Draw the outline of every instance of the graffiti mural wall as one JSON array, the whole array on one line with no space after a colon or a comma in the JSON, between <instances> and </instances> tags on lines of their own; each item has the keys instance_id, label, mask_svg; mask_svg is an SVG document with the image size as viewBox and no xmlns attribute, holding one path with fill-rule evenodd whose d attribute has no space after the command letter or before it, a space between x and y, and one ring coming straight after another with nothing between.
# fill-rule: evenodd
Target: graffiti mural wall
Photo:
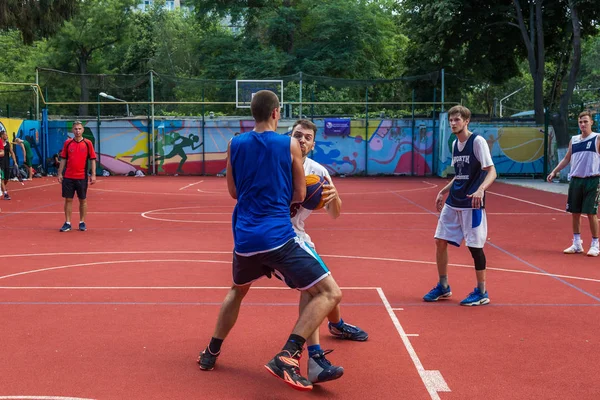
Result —
<instances>
[{"instance_id":1,"label":"graffiti mural wall","mask_svg":"<svg viewBox=\"0 0 600 400\"><path fill-rule=\"evenodd\" d=\"M488 144L498 174L511 175L540 174L544 172L544 128L533 123L508 124L472 122L469 126L469 130L484 137ZM445 113L440 116L440 128L439 157L437 175L444 176L455 173L451 166L452 144L455 139L447 122L447 114ZM557 165L556 144L553 127L549 127L548 147L549 165Z\"/></svg>"},{"instance_id":2,"label":"graffiti mural wall","mask_svg":"<svg viewBox=\"0 0 600 400\"><path fill-rule=\"evenodd\" d=\"M23 145L12 143L17 137L28 142L30 146L32 155L32 165L36 166L43 163L44 153L42 147L42 139L40 133L40 121L27 120L12 118L0 118L0 131L6 131L14 149L19 165L23 164L24 160L24 156Z\"/></svg>"},{"instance_id":3,"label":"graffiti mural wall","mask_svg":"<svg viewBox=\"0 0 600 400\"><path fill-rule=\"evenodd\" d=\"M252 120L229 119L206 119L202 130L202 119L156 119L154 132L150 133L149 120L145 119L118 120L103 120L99 126L96 120L83 121L85 130L83 135L94 142L102 168L119 175L137 170L166 175L184 174L188 175L213 174L225 173L227 144L233 136L252 130L254 124ZM364 120L347 120L348 128L341 133L334 133L325 125L328 120L320 119L314 121L318 128L315 149L310 157L325 166L334 175L415 175L420 176L439 175L444 176L451 172L450 163L451 146L453 139L444 113L435 123L430 119L393 119L369 120L367 125ZM515 126L472 123L470 129L484 136L490 146L498 171L505 174L541 173L543 169L543 133L539 127L523 125ZM66 138L71 136L72 121L49 121L49 155L58 152ZM290 131L294 121L280 121L278 131L283 134Z\"/></svg>"}]
</instances>

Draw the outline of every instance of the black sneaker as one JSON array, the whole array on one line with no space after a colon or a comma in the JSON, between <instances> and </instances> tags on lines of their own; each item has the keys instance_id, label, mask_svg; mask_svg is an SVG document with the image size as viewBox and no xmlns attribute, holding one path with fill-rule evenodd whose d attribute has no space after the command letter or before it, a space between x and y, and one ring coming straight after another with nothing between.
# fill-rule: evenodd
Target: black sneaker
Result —
<instances>
[{"instance_id":1,"label":"black sneaker","mask_svg":"<svg viewBox=\"0 0 600 400\"><path fill-rule=\"evenodd\" d=\"M368 334L360 328L356 326L348 324L344 322L341 328L338 328L330 322L328 324L328 328L331 334L336 337L342 339L357 341L366 341L368 338Z\"/></svg>"},{"instance_id":2,"label":"black sneaker","mask_svg":"<svg viewBox=\"0 0 600 400\"><path fill-rule=\"evenodd\" d=\"M87 230L85 222L80 222L79 225L79 230L81 231L85 231Z\"/></svg>"},{"instance_id":3,"label":"black sneaker","mask_svg":"<svg viewBox=\"0 0 600 400\"><path fill-rule=\"evenodd\" d=\"M3 198L5 199L3 200L11 200L11 198L8 193L5 193Z\"/></svg>"},{"instance_id":4,"label":"black sneaker","mask_svg":"<svg viewBox=\"0 0 600 400\"><path fill-rule=\"evenodd\" d=\"M60 227L60 232L66 232L71 230L71 224L70 224L66 222L65 222L61 228Z\"/></svg>"},{"instance_id":5,"label":"black sneaker","mask_svg":"<svg viewBox=\"0 0 600 400\"><path fill-rule=\"evenodd\" d=\"M220 353L220 351L216 354L211 353L207 347L205 350L200 353L197 362L199 365L200 369L205 371L209 371L213 370L217 359Z\"/></svg>"},{"instance_id":6,"label":"black sneaker","mask_svg":"<svg viewBox=\"0 0 600 400\"><path fill-rule=\"evenodd\" d=\"M266 364L265 367L272 375L282 380L296 390L305 391L312 390L313 386L309 380L300 375L299 360L299 355L295 358L289 351L285 350L276 355L273 359Z\"/></svg>"},{"instance_id":7,"label":"black sneaker","mask_svg":"<svg viewBox=\"0 0 600 400\"><path fill-rule=\"evenodd\" d=\"M329 381L337 379L343 375L344 371L343 367L332 365L330 361L325 356L333 351L331 350L324 350L326 351L321 351L311 356L308 360L308 378L313 384L316 383Z\"/></svg>"}]
</instances>

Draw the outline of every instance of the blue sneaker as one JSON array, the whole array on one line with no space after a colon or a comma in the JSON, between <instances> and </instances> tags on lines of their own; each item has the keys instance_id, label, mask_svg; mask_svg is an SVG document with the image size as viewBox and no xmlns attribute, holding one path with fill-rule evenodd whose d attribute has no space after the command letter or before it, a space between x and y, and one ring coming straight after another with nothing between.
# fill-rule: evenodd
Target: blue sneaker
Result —
<instances>
[{"instance_id":1,"label":"blue sneaker","mask_svg":"<svg viewBox=\"0 0 600 400\"><path fill-rule=\"evenodd\" d=\"M79 230L81 231L85 231L87 230L85 222L80 222L79 225Z\"/></svg>"},{"instance_id":2,"label":"blue sneaker","mask_svg":"<svg viewBox=\"0 0 600 400\"><path fill-rule=\"evenodd\" d=\"M328 328L331 334L337 338L350 340L357 341L366 341L370 335L364 331L360 328L356 326L348 324L344 322L340 328L339 328L330 322L328 324Z\"/></svg>"},{"instance_id":3,"label":"blue sneaker","mask_svg":"<svg viewBox=\"0 0 600 400\"><path fill-rule=\"evenodd\" d=\"M308 378L313 384L316 383L329 381L337 379L343 375L344 371L343 367L335 366L331 364L331 362L324 356L332 352L332 350L326 350L324 351L320 351L309 358L307 366L308 370Z\"/></svg>"},{"instance_id":4,"label":"blue sneaker","mask_svg":"<svg viewBox=\"0 0 600 400\"><path fill-rule=\"evenodd\" d=\"M443 299L448 298L452 296L452 294L450 286L446 288L444 288L439 282L434 288L423 297L423 300L427 302L434 302L440 300L438 299Z\"/></svg>"},{"instance_id":5,"label":"blue sneaker","mask_svg":"<svg viewBox=\"0 0 600 400\"><path fill-rule=\"evenodd\" d=\"M487 290L483 295L479 288L475 288L474 291L469 294L465 299L460 302L460 305L467 306L476 306L488 304L490 301Z\"/></svg>"},{"instance_id":6,"label":"blue sneaker","mask_svg":"<svg viewBox=\"0 0 600 400\"><path fill-rule=\"evenodd\" d=\"M71 230L71 224L70 224L66 222L65 222L62 227L61 227L59 231L62 232L66 232Z\"/></svg>"}]
</instances>

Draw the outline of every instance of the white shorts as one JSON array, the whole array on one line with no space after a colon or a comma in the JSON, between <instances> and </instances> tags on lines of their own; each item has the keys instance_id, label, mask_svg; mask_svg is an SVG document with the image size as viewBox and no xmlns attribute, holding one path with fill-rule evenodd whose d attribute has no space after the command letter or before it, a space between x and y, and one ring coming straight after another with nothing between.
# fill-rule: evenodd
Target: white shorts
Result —
<instances>
[{"instance_id":1,"label":"white shorts","mask_svg":"<svg viewBox=\"0 0 600 400\"><path fill-rule=\"evenodd\" d=\"M464 239L468 247L479 248L483 248L487 238L487 222L485 209L455 209L450 207L445 203L440 215L434 238L445 240L451 244L457 246L461 244Z\"/></svg>"}]
</instances>

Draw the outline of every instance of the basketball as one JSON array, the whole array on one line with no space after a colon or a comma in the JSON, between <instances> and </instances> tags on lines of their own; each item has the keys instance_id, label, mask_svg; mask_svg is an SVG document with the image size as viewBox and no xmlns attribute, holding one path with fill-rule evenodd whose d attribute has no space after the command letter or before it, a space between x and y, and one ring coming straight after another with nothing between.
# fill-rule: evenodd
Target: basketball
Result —
<instances>
[{"instance_id":1,"label":"basketball","mask_svg":"<svg viewBox=\"0 0 600 400\"><path fill-rule=\"evenodd\" d=\"M324 204L322 200L322 195L323 185L327 183L326 179L323 177L314 174L312 175L306 175L306 195L305 200L300 204L305 208L311 210L317 210L323 208Z\"/></svg>"}]
</instances>

